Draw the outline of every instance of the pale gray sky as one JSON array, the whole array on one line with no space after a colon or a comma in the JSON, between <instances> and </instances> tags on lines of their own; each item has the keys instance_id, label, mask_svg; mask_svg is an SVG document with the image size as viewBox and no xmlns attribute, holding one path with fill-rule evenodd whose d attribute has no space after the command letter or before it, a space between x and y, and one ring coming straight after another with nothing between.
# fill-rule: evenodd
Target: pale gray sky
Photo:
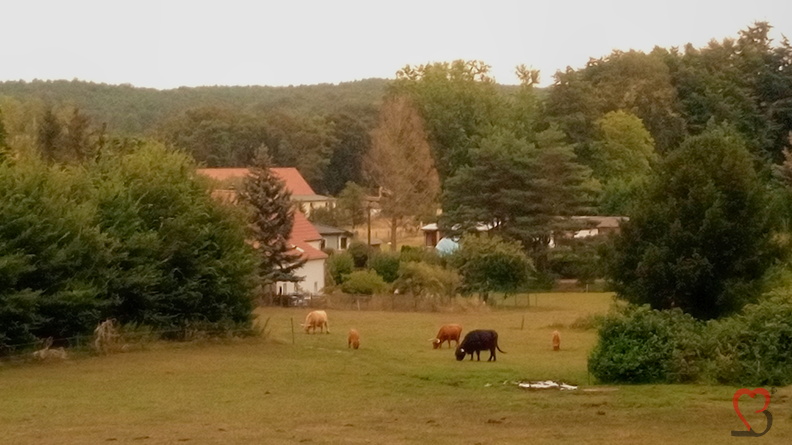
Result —
<instances>
[{"instance_id":1,"label":"pale gray sky","mask_svg":"<svg viewBox=\"0 0 792 445\"><path fill-rule=\"evenodd\" d=\"M792 0L666 0L662 1L620 0L515 1L419 0L384 1L370 0L186 1L152 0L13 0L4 2L0 26L0 80L70 79L158 88L209 85L292 85L342 82L374 77L392 78L403 65L476 58L489 64L498 83L516 84L515 65L524 64L540 70L543 85L551 84L554 71L570 66L580 68L592 57L603 57L615 49L649 51L654 46L704 45L710 40L732 37L758 19L774 25L774 37L792 36Z\"/></svg>"}]
</instances>

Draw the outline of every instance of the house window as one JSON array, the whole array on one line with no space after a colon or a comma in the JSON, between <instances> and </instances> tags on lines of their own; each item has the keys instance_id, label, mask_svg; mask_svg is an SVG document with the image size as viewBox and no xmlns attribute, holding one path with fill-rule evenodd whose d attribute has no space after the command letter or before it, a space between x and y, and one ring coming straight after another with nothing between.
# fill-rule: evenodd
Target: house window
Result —
<instances>
[{"instance_id":1,"label":"house window","mask_svg":"<svg viewBox=\"0 0 792 445\"><path fill-rule=\"evenodd\" d=\"M340 249L347 249L347 238L345 237L340 237Z\"/></svg>"}]
</instances>

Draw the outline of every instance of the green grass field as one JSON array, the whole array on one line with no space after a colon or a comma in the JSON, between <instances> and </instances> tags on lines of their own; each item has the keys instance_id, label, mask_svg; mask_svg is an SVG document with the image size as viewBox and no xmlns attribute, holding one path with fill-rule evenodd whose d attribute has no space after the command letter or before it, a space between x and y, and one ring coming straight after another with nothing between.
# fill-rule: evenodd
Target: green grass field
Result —
<instances>
[{"instance_id":1,"label":"green grass field","mask_svg":"<svg viewBox=\"0 0 792 445\"><path fill-rule=\"evenodd\" d=\"M608 294L542 294L534 307L491 310L425 313L329 310L331 335L307 335L298 329L307 309L260 308L260 321L268 320L269 338L183 344L152 345L145 350L103 357L74 358L65 362L0 366L0 444L235 444L516 444L535 443L650 444L791 443L792 435L791 387L781 388L771 398L772 427L766 435L755 439L730 437L730 431L746 429L731 407L735 387L691 385L604 386L589 382L585 360L595 341L595 332L569 329L571 322L588 314L605 312L612 299ZM496 362L455 361L452 349L433 350L428 340L446 322L462 323L465 332L479 327L498 330L503 351ZM512 381L556 379L581 386L575 391L522 391ZM762 403L743 396L739 408L759 431L765 428L764 415L753 413ZM361 333L361 350L348 350L345 335L352 326ZM562 334L561 352L551 351L551 332L557 328Z\"/></svg>"}]
</instances>

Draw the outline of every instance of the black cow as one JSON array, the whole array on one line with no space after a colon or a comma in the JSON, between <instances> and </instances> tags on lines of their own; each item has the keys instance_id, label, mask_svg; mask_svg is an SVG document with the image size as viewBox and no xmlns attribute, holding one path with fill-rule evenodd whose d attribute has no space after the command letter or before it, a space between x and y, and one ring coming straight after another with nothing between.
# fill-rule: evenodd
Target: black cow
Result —
<instances>
[{"instance_id":1,"label":"black cow","mask_svg":"<svg viewBox=\"0 0 792 445\"><path fill-rule=\"evenodd\" d=\"M467 333L462 342L457 348L455 352L456 359L460 361L464 359L466 354L470 354L472 361L474 352L479 362L480 360L480 351L485 350L489 350L491 354L488 361L496 361L496 349L504 354L505 352L498 347L498 335L496 331L492 330L474 330Z\"/></svg>"}]
</instances>

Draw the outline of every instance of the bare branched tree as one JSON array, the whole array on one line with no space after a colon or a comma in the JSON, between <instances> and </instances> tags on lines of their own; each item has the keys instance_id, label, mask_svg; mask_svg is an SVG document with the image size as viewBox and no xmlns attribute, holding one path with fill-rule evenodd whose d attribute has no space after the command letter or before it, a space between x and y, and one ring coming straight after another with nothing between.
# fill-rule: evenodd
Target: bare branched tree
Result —
<instances>
[{"instance_id":1,"label":"bare branched tree","mask_svg":"<svg viewBox=\"0 0 792 445\"><path fill-rule=\"evenodd\" d=\"M411 219L433 214L437 207L440 185L437 171L432 156L423 120L416 108L406 96L388 98L381 108L378 127L372 132L372 146L364 161L364 168L371 181L382 188L383 192L380 202L383 216L389 218L391 233L391 250L396 250L396 233L398 228Z\"/></svg>"}]
</instances>

